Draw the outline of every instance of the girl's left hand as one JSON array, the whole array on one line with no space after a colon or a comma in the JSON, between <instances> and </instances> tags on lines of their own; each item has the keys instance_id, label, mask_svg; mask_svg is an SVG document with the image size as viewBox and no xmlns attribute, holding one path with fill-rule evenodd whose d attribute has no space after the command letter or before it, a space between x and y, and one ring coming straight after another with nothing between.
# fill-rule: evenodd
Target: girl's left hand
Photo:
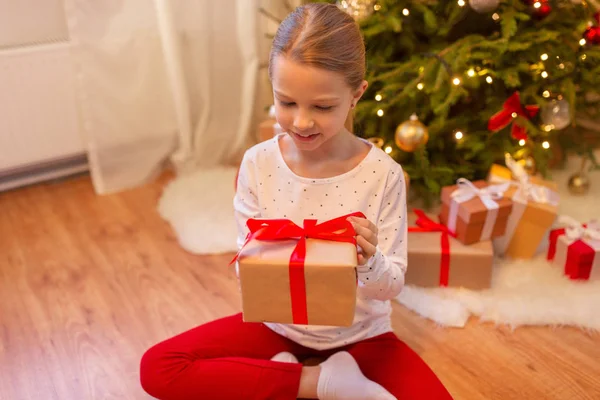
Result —
<instances>
[{"instance_id":1,"label":"girl's left hand","mask_svg":"<svg viewBox=\"0 0 600 400\"><path fill-rule=\"evenodd\" d=\"M378 231L377 227L370 221L364 218L354 217L349 217L348 220L352 225L356 233L357 244L362 249L358 255L358 262L360 266L366 264L368 259L376 253L376 247L378 243L378 236L377 238Z\"/></svg>"}]
</instances>

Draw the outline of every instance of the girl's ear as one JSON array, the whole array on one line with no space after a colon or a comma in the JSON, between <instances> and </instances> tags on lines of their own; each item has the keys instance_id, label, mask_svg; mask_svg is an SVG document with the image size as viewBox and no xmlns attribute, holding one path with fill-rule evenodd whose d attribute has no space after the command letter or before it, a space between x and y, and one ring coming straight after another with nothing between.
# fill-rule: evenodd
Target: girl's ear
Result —
<instances>
[{"instance_id":1,"label":"girl's ear","mask_svg":"<svg viewBox=\"0 0 600 400\"><path fill-rule=\"evenodd\" d=\"M365 80L363 80L359 87L354 91L353 96L353 102L352 104L356 105L356 104L360 99L368 87L368 82Z\"/></svg>"}]
</instances>

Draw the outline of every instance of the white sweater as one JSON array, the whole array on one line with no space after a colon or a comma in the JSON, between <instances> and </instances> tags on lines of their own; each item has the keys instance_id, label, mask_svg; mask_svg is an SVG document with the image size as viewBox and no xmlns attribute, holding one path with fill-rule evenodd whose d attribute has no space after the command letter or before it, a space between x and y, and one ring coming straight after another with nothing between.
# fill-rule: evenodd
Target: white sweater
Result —
<instances>
[{"instance_id":1,"label":"white sweater","mask_svg":"<svg viewBox=\"0 0 600 400\"><path fill-rule=\"evenodd\" d=\"M254 146L245 153L240 170L234 205L238 229L238 248L243 244L248 231L246 224L247 218L287 218L301 227L304 219L316 219L320 222L357 211L363 212L379 229L378 237L379 243L376 255L370 259L366 265L358 267L357 305L353 325L349 327L312 326L265 323L272 330L304 346L319 350L335 348L353 343L391 331L391 299L398 295L403 287L407 261L406 253L407 249L406 192L402 167L374 145L360 164L348 172L331 178L315 179L298 176L285 163L279 145L280 135Z\"/></svg>"}]
</instances>

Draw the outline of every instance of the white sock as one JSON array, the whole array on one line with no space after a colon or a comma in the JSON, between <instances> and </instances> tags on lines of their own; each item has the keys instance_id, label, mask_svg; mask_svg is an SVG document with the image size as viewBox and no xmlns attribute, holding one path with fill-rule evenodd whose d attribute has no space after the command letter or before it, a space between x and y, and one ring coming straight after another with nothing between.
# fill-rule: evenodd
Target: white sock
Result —
<instances>
[{"instance_id":1,"label":"white sock","mask_svg":"<svg viewBox=\"0 0 600 400\"><path fill-rule=\"evenodd\" d=\"M358 365L352 356L347 352L338 352L321 364L321 371L318 383L317 392L319 400L398 400L380 385L366 378L362 373Z\"/></svg>"},{"instance_id":2,"label":"white sock","mask_svg":"<svg viewBox=\"0 0 600 400\"><path fill-rule=\"evenodd\" d=\"M298 359L292 354L288 352L282 352L277 354L270 360L273 361L285 363L299 363Z\"/></svg>"}]
</instances>

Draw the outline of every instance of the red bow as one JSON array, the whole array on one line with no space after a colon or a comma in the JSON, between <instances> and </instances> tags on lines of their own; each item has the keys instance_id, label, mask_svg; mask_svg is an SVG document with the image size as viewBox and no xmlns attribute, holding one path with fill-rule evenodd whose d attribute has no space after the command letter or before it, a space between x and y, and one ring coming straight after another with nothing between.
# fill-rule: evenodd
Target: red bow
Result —
<instances>
[{"instance_id":1,"label":"red bow","mask_svg":"<svg viewBox=\"0 0 600 400\"><path fill-rule=\"evenodd\" d=\"M425 214L423 210L415 209L414 212L419 217L416 222L417 227L408 227L409 232L441 232L441 251L440 274L440 286L447 287L449 282L450 256L450 247L449 236L454 236L445 225L433 221Z\"/></svg>"},{"instance_id":2,"label":"red bow","mask_svg":"<svg viewBox=\"0 0 600 400\"><path fill-rule=\"evenodd\" d=\"M230 265L238 259L243 248L253 239L262 240L276 240L299 239L291 255L289 265L290 288L293 324L308 324L308 317L306 295L306 286L304 274L304 266L306 254L306 239L309 238L356 244L355 232L353 226L347 219L353 216L365 218L365 214L356 212L317 224L317 220L311 219L304 220L302 228L287 219L248 219L247 224L249 231L245 243L233 259Z\"/></svg>"},{"instance_id":3,"label":"red bow","mask_svg":"<svg viewBox=\"0 0 600 400\"><path fill-rule=\"evenodd\" d=\"M524 107L521 105L519 92L514 92L506 101L503 106L503 109L491 117L488 124L488 129L493 132L496 132L504 128L510 124L516 116L520 116L529 119L537 115L539 111L539 106L535 105L528 105ZM516 140L527 139L527 135L526 128L515 122L512 126L511 136Z\"/></svg>"}]
</instances>

